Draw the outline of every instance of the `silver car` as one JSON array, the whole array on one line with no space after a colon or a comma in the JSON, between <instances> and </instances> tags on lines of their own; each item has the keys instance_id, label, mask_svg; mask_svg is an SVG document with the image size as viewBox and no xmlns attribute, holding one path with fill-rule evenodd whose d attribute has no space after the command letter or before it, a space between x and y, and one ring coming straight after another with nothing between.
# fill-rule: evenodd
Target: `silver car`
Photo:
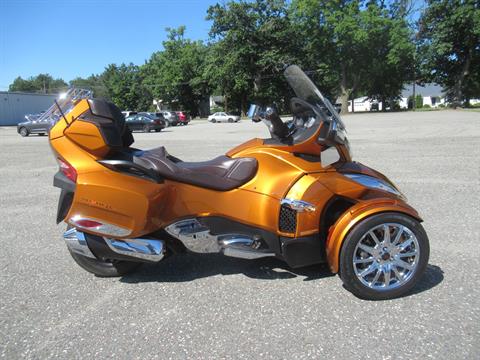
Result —
<instances>
[{"instance_id":1,"label":"silver car","mask_svg":"<svg viewBox=\"0 0 480 360\"><path fill-rule=\"evenodd\" d=\"M208 117L208 121L213 122L211 123L222 122L229 122L231 123L240 121L240 116L232 115L228 114L224 112L216 112Z\"/></svg>"},{"instance_id":2,"label":"silver car","mask_svg":"<svg viewBox=\"0 0 480 360\"><path fill-rule=\"evenodd\" d=\"M164 115L163 116L166 121L166 126L177 126L179 122L179 118L177 114L173 111L164 110L155 114L159 115L158 114Z\"/></svg>"}]
</instances>

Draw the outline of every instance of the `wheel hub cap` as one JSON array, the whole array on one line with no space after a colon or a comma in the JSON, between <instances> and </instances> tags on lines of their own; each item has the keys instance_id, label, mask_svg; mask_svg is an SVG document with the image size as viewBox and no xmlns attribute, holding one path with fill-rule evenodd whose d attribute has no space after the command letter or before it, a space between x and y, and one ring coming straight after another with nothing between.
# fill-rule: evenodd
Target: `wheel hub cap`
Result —
<instances>
[{"instance_id":1,"label":"wheel hub cap","mask_svg":"<svg viewBox=\"0 0 480 360\"><path fill-rule=\"evenodd\" d=\"M386 223L374 227L365 233L361 238L354 251L353 262L355 273L359 280L366 286L372 289L381 291L393 289L402 285L411 279L417 267L420 251L417 238L411 230L403 225L396 223Z\"/></svg>"}]
</instances>

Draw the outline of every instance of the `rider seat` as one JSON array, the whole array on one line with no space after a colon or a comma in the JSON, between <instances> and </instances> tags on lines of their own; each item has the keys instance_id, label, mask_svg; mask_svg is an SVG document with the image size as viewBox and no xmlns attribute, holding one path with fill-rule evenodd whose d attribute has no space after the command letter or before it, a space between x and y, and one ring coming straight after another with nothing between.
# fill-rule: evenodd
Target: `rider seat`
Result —
<instances>
[{"instance_id":1,"label":"rider seat","mask_svg":"<svg viewBox=\"0 0 480 360\"><path fill-rule=\"evenodd\" d=\"M158 177L219 191L227 191L238 187L244 184L254 177L257 171L258 163L255 158L230 158L226 156L220 156L211 160L202 162L185 162L168 154L164 147L160 147L148 150L133 150L116 154L115 159L131 162L138 169L139 167L144 169L148 172L154 172ZM117 157L121 154L121 158Z\"/></svg>"}]
</instances>

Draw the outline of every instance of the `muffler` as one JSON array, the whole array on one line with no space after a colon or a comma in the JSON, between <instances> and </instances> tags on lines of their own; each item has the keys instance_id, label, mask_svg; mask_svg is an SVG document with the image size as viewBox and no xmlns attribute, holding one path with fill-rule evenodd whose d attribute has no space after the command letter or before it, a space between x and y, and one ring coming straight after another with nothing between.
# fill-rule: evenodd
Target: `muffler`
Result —
<instances>
[{"instance_id":1,"label":"muffler","mask_svg":"<svg viewBox=\"0 0 480 360\"><path fill-rule=\"evenodd\" d=\"M90 258L128 260L132 261L139 260L145 262L158 262L163 259L166 249L164 241L155 239L145 239L141 238L120 240L116 239L104 238L84 233L73 228L65 232L63 236L67 247L73 252Z\"/></svg>"}]
</instances>

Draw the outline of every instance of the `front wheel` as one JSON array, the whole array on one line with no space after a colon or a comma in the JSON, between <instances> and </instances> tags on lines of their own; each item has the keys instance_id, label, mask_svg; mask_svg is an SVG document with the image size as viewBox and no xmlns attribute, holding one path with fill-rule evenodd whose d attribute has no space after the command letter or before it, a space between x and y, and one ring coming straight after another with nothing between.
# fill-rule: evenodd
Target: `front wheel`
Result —
<instances>
[{"instance_id":1,"label":"front wheel","mask_svg":"<svg viewBox=\"0 0 480 360\"><path fill-rule=\"evenodd\" d=\"M29 134L29 132L27 128L23 127L21 129L20 127L19 134L23 137L27 137Z\"/></svg>"},{"instance_id":2,"label":"front wheel","mask_svg":"<svg viewBox=\"0 0 480 360\"><path fill-rule=\"evenodd\" d=\"M144 125L143 128L143 132L149 133L150 131L151 130L149 125Z\"/></svg>"},{"instance_id":3,"label":"front wheel","mask_svg":"<svg viewBox=\"0 0 480 360\"><path fill-rule=\"evenodd\" d=\"M356 225L349 233L343 243L340 256L340 276L346 289L362 299L377 300L389 299L401 296L408 292L418 281L425 271L429 257L429 243L427 235L421 224L416 220L402 213L381 213L368 218Z\"/></svg>"}]
</instances>

